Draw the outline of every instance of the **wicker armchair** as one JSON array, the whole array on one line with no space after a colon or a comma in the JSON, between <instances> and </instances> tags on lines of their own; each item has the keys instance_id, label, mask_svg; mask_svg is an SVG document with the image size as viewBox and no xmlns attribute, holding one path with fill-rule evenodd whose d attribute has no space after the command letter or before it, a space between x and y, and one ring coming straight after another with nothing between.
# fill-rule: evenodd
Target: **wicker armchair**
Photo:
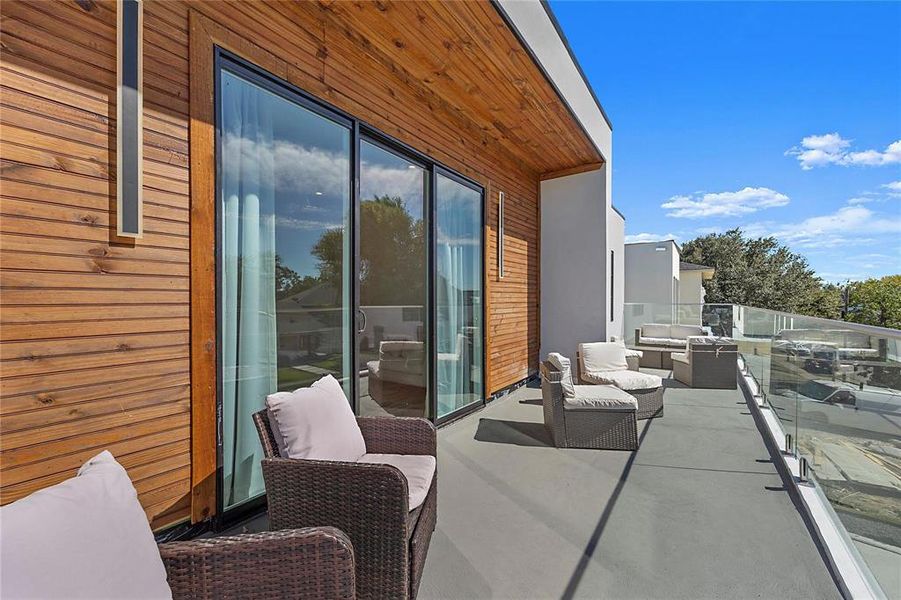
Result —
<instances>
[{"instance_id":1,"label":"wicker armchair","mask_svg":"<svg viewBox=\"0 0 901 600\"><path fill-rule=\"evenodd\" d=\"M540 364L543 407L545 427L549 430L555 446L559 448L582 448L628 450L636 450L638 446L638 438L636 412L634 405L631 410L587 408L582 409L565 406L563 387L561 383L563 374L547 361Z\"/></svg>"},{"instance_id":2,"label":"wicker armchair","mask_svg":"<svg viewBox=\"0 0 901 600\"><path fill-rule=\"evenodd\" d=\"M355 599L354 555L350 540L340 531L332 527L321 527L212 538L159 544L159 548L174 599L263 598L320 599L324 598Z\"/></svg>"},{"instance_id":3,"label":"wicker armchair","mask_svg":"<svg viewBox=\"0 0 901 600\"><path fill-rule=\"evenodd\" d=\"M361 598L414 598L417 592L429 544L437 519L437 472L422 505L410 512L407 481L398 468L384 464L288 459L280 458L266 409L253 415L264 451L262 466L267 492L270 527L274 530L327 525L337 527L347 534L353 545L355 557L357 595ZM369 453L436 456L437 445L436 430L428 420L417 418L383 417L357 417Z\"/></svg>"}]
</instances>

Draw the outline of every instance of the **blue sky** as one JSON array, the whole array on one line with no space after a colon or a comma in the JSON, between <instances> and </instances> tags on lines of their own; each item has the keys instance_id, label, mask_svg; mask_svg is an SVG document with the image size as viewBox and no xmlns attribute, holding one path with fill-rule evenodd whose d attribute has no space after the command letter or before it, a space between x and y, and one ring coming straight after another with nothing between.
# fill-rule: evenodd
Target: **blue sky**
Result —
<instances>
[{"instance_id":1,"label":"blue sky","mask_svg":"<svg viewBox=\"0 0 901 600\"><path fill-rule=\"evenodd\" d=\"M602 2L552 1L551 6L591 84L613 123L613 202L626 216L627 241L674 238L683 243L697 236L738 226L755 235L773 235L806 257L819 275L832 282L901 273L901 3L827 2L764 3Z\"/></svg>"}]
</instances>

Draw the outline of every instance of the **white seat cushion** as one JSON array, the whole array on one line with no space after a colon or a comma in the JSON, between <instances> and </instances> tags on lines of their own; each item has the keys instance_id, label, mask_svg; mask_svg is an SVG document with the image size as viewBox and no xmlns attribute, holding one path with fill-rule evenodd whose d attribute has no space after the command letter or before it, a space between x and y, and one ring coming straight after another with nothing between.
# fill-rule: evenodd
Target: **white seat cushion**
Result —
<instances>
[{"instance_id":1,"label":"white seat cushion","mask_svg":"<svg viewBox=\"0 0 901 600\"><path fill-rule=\"evenodd\" d=\"M625 370L621 371L593 372L586 373L585 379L595 384L614 385L622 390L629 391L629 390L652 389L662 386L662 378L656 375L634 371Z\"/></svg>"},{"instance_id":2,"label":"white seat cushion","mask_svg":"<svg viewBox=\"0 0 901 600\"><path fill-rule=\"evenodd\" d=\"M612 385L576 385L574 398L564 398L563 404L565 409L580 409L637 410L637 400L626 392Z\"/></svg>"},{"instance_id":3,"label":"white seat cushion","mask_svg":"<svg viewBox=\"0 0 901 600\"><path fill-rule=\"evenodd\" d=\"M75 477L0 508L0 571L0 598L171 598L166 572L146 516L127 473L107 450L84 463Z\"/></svg>"},{"instance_id":4,"label":"white seat cushion","mask_svg":"<svg viewBox=\"0 0 901 600\"><path fill-rule=\"evenodd\" d=\"M674 352L670 354L673 362L679 362L687 364L689 363L688 354L686 353L678 353Z\"/></svg>"},{"instance_id":5,"label":"white seat cushion","mask_svg":"<svg viewBox=\"0 0 901 600\"><path fill-rule=\"evenodd\" d=\"M684 347L686 343L686 339L679 339L659 337L652 337L640 336L639 343L643 345Z\"/></svg>"},{"instance_id":6,"label":"white seat cushion","mask_svg":"<svg viewBox=\"0 0 901 600\"><path fill-rule=\"evenodd\" d=\"M301 388L291 392L281 392L269 395L266 400L270 413L270 421L275 423L274 433L277 438L281 435L288 457L296 459L325 460L355 462L366 453L365 442L349 403L339 382L332 375L327 375L307 388Z\"/></svg>"},{"instance_id":7,"label":"white seat cushion","mask_svg":"<svg viewBox=\"0 0 901 600\"><path fill-rule=\"evenodd\" d=\"M424 501L431 485L436 469L436 458L429 455L373 454L363 454L358 463L388 464L398 468L407 480L409 497L409 510L413 510L421 505Z\"/></svg>"},{"instance_id":8,"label":"white seat cushion","mask_svg":"<svg viewBox=\"0 0 901 600\"><path fill-rule=\"evenodd\" d=\"M582 366L586 372L601 371L611 371L628 369L628 365L626 360L625 347L617 342L598 342L594 343L584 343L579 345L580 354L582 359Z\"/></svg>"},{"instance_id":9,"label":"white seat cushion","mask_svg":"<svg viewBox=\"0 0 901 600\"><path fill-rule=\"evenodd\" d=\"M574 385L572 379L571 363L569 359L561 354L553 352L548 354L547 360L554 368L561 372L561 383L563 390L564 397L573 398L575 395Z\"/></svg>"}]
</instances>

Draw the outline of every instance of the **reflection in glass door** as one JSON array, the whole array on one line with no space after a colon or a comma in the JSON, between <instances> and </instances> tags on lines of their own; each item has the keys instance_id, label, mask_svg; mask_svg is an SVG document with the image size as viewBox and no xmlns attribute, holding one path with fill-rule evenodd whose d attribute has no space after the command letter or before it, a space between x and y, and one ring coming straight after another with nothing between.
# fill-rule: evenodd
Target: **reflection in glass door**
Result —
<instances>
[{"instance_id":1,"label":"reflection in glass door","mask_svg":"<svg viewBox=\"0 0 901 600\"><path fill-rule=\"evenodd\" d=\"M439 418L483 400L484 395L483 370L483 322L482 196L481 191L439 172L437 176L435 206L435 272L437 380L437 417Z\"/></svg>"},{"instance_id":2,"label":"reflection in glass door","mask_svg":"<svg viewBox=\"0 0 901 600\"><path fill-rule=\"evenodd\" d=\"M362 415L428 416L428 390L427 241L424 214L428 189L428 172L424 167L367 140L360 141L359 239L359 310L357 326L359 385L358 411Z\"/></svg>"},{"instance_id":3,"label":"reflection in glass door","mask_svg":"<svg viewBox=\"0 0 901 600\"><path fill-rule=\"evenodd\" d=\"M222 499L225 510L261 495L264 490L260 466L262 451L250 416L265 406L265 397L272 392L306 386L327 373L343 382L349 396L351 363L350 232L348 228L351 192L350 125L323 116L295 97L274 92L265 82L239 67L230 65L219 70L218 161L218 267L219 305L218 311L221 420Z\"/></svg>"}]
</instances>

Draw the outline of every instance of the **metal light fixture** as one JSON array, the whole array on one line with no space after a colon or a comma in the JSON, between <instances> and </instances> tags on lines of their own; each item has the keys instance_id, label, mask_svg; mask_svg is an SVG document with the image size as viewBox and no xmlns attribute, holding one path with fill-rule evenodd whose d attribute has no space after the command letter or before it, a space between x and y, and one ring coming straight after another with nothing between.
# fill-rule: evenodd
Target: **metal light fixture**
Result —
<instances>
[{"instance_id":1,"label":"metal light fixture","mask_svg":"<svg viewBox=\"0 0 901 600\"><path fill-rule=\"evenodd\" d=\"M143 112L142 89L142 38L143 4L141 0L117 0L117 109L116 134L117 236L139 238L143 236L142 177Z\"/></svg>"}]
</instances>

